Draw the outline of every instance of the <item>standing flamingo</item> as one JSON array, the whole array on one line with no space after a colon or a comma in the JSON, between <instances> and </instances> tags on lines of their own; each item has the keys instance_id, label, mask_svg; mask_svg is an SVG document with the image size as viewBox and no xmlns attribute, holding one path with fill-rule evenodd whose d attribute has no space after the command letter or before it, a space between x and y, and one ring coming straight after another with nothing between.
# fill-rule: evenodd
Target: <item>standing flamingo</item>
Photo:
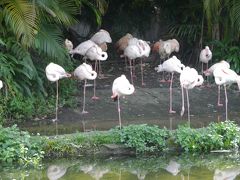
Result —
<instances>
[{"instance_id":1,"label":"standing flamingo","mask_svg":"<svg viewBox=\"0 0 240 180\"><path fill-rule=\"evenodd\" d=\"M205 46L205 49L202 49L200 53L199 60L201 63L202 61L202 75L203 73L203 63L206 63L207 64L207 68L205 69L208 69L208 63L212 58L212 53L208 46Z\"/></svg>"},{"instance_id":2,"label":"standing flamingo","mask_svg":"<svg viewBox=\"0 0 240 180\"><path fill-rule=\"evenodd\" d=\"M223 60L221 61L217 63L216 63L210 67L210 68L205 71L204 70L204 75L207 76L212 76L213 74L213 72L216 68L221 67L225 67L229 69L230 67L229 63ZM218 97L217 106L223 106L222 102L221 104L220 101L220 85L218 85Z\"/></svg>"},{"instance_id":3,"label":"standing flamingo","mask_svg":"<svg viewBox=\"0 0 240 180\"><path fill-rule=\"evenodd\" d=\"M99 31L92 36L90 40L96 43L102 50L102 51L106 52L107 50L107 43L112 43L112 40L110 35L109 32L103 29L100 29ZM99 60L99 76L105 77L104 76L102 73L101 64Z\"/></svg>"},{"instance_id":4,"label":"standing flamingo","mask_svg":"<svg viewBox=\"0 0 240 180\"><path fill-rule=\"evenodd\" d=\"M107 53L102 51L102 50L99 46L95 44L95 45L89 48L85 54L85 56L89 59L93 61L94 59L95 61L95 67L94 69L96 72L97 68L97 61L104 61L108 58L108 54ZM96 100L100 98L96 96L96 79L94 79L94 94L92 98L94 100Z\"/></svg>"},{"instance_id":5,"label":"standing flamingo","mask_svg":"<svg viewBox=\"0 0 240 180\"><path fill-rule=\"evenodd\" d=\"M2 89L3 85L3 83L0 79L0 89Z\"/></svg>"},{"instance_id":6,"label":"standing flamingo","mask_svg":"<svg viewBox=\"0 0 240 180\"><path fill-rule=\"evenodd\" d=\"M61 79L67 77L65 78L71 77L71 74L68 73L59 65L51 62L51 63L47 65L45 70L46 74L48 80L52 82L56 82L56 112L55 110L56 114L54 121L57 121L58 119L58 81Z\"/></svg>"},{"instance_id":7,"label":"standing flamingo","mask_svg":"<svg viewBox=\"0 0 240 180\"><path fill-rule=\"evenodd\" d=\"M199 86L202 85L203 81L204 81L202 76L197 74L199 73L193 68L187 67L186 66L180 75L180 81L182 92L182 105L181 116L183 116L185 108L184 107L184 88L186 91L187 100L188 112L188 121L190 125L190 113L189 108L190 110L189 100L188 91L189 89L193 89L195 86Z\"/></svg>"},{"instance_id":8,"label":"standing flamingo","mask_svg":"<svg viewBox=\"0 0 240 180\"><path fill-rule=\"evenodd\" d=\"M225 96L225 106L226 120L228 120L228 99L227 94L226 85L229 85L233 83L237 83L238 85L239 91L240 89L240 77L237 73L230 69L225 67L219 66L221 67L217 67L213 72L214 77L215 79L215 83L218 85L222 85L224 86Z\"/></svg>"},{"instance_id":9,"label":"standing flamingo","mask_svg":"<svg viewBox=\"0 0 240 180\"><path fill-rule=\"evenodd\" d=\"M83 97L83 107L82 114L88 113L89 112L85 111L85 100L86 86L87 80L92 80L96 79L97 75L97 74L94 70L93 72L92 66L85 63L83 63L74 70L74 77L76 77L81 80L84 80L84 84Z\"/></svg>"},{"instance_id":10,"label":"standing flamingo","mask_svg":"<svg viewBox=\"0 0 240 180\"><path fill-rule=\"evenodd\" d=\"M179 52L179 47L180 49L179 42L175 39L171 39L164 41L160 39L159 41L155 43L153 47L155 51L156 48L158 48L158 52L160 56L160 65L161 63L162 58L163 60L164 61L167 57L169 60L169 56L174 52ZM163 79L159 81L162 82L166 82L165 78L164 77L164 70L163 72Z\"/></svg>"},{"instance_id":11,"label":"standing flamingo","mask_svg":"<svg viewBox=\"0 0 240 180\"><path fill-rule=\"evenodd\" d=\"M169 112L170 113L176 113L176 112L172 110L172 87L174 72L181 73L182 73L183 70L185 66L183 65L179 59L178 60L176 56L174 56L169 59L165 61L157 67L154 69L158 71L156 72L160 72L165 71L171 73L171 81L169 89L170 95L170 102L169 107L170 105Z\"/></svg>"},{"instance_id":12,"label":"standing flamingo","mask_svg":"<svg viewBox=\"0 0 240 180\"><path fill-rule=\"evenodd\" d=\"M112 93L113 93L111 97L114 101L118 100L118 111L119 119L119 123L120 129L122 125L121 121L120 106L120 100L119 100L121 96L129 95L133 94L133 93L135 90L134 86L131 84L129 82L125 75L121 75L120 77L116 78L113 82L112 89Z\"/></svg>"}]
</instances>

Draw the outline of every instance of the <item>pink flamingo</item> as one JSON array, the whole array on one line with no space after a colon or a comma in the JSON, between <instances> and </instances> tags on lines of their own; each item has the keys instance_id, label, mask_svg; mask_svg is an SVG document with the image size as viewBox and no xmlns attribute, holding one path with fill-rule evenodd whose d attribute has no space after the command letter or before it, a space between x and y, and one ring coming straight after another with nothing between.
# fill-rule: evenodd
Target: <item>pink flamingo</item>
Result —
<instances>
[{"instance_id":1,"label":"pink flamingo","mask_svg":"<svg viewBox=\"0 0 240 180\"><path fill-rule=\"evenodd\" d=\"M97 74L94 70L93 72L92 66L85 63L82 64L75 69L73 75L74 73L74 77L76 77L80 80L84 80L84 84L83 97L83 107L82 114L88 113L89 112L85 111L85 102L86 86L87 80L95 80L97 76Z\"/></svg>"},{"instance_id":2,"label":"pink flamingo","mask_svg":"<svg viewBox=\"0 0 240 180\"><path fill-rule=\"evenodd\" d=\"M207 76L211 76L213 75L213 71L217 68L220 67L224 67L229 69L230 67L229 63L223 60L221 61L217 63L216 63L210 67L210 68L205 71L204 70L204 75ZM220 101L220 85L218 85L218 95L217 106L223 106L222 102L221 104Z\"/></svg>"},{"instance_id":3,"label":"pink flamingo","mask_svg":"<svg viewBox=\"0 0 240 180\"><path fill-rule=\"evenodd\" d=\"M176 113L176 112L172 110L172 87L174 72L181 73L182 73L183 70L185 66L183 65L179 59L178 60L176 56L174 56L169 59L165 61L157 67L154 69L158 71L156 72L160 72L165 71L171 73L171 81L169 89L170 95L170 102L169 107L170 105L169 112L170 113Z\"/></svg>"},{"instance_id":4,"label":"pink flamingo","mask_svg":"<svg viewBox=\"0 0 240 180\"><path fill-rule=\"evenodd\" d=\"M189 100L188 91L189 89L193 89L196 86L201 86L204 80L202 76L197 74L199 73L193 68L187 67L186 66L180 75L180 81L182 92L182 105L181 116L183 116L185 108L184 107L184 88L186 91L187 100L188 112L188 121L190 125L190 113L189 108L190 110Z\"/></svg>"},{"instance_id":5,"label":"pink flamingo","mask_svg":"<svg viewBox=\"0 0 240 180\"><path fill-rule=\"evenodd\" d=\"M228 99L227 94L226 85L229 85L233 83L237 83L239 89L240 91L240 77L237 73L230 69L225 67L219 66L221 67L217 67L213 72L214 77L215 79L215 83L218 85L222 85L224 86L225 96L225 106L226 120L228 120Z\"/></svg>"},{"instance_id":6,"label":"pink flamingo","mask_svg":"<svg viewBox=\"0 0 240 180\"><path fill-rule=\"evenodd\" d=\"M71 74L68 73L59 65L51 62L51 63L48 64L45 69L45 72L48 80L52 82L56 82L56 106L55 111L56 115L54 120L52 121L57 121L58 119L58 81L63 78L66 78L71 77Z\"/></svg>"},{"instance_id":7,"label":"pink flamingo","mask_svg":"<svg viewBox=\"0 0 240 180\"><path fill-rule=\"evenodd\" d=\"M205 69L208 69L208 63L212 58L212 53L208 46L205 46L205 49L202 49L200 53L199 60L201 63L202 61L202 75L203 73L203 63L206 63L207 64L207 68Z\"/></svg>"},{"instance_id":8,"label":"pink flamingo","mask_svg":"<svg viewBox=\"0 0 240 180\"><path fill-rule=\"evenodd\" d=\"M133 94L133 93L135 90L134 86L131 84L129 82L125 75L121 75L121 76L117 78L113 81L112 90L112 95L111 97L115 102L117 99L118 103L118 111L119 123L120 129L122 125L121 120L121 115L120 111L121 113L120 106L120 100L119 100L121 96L129 95Z\"/></svg>"}]
</instances>

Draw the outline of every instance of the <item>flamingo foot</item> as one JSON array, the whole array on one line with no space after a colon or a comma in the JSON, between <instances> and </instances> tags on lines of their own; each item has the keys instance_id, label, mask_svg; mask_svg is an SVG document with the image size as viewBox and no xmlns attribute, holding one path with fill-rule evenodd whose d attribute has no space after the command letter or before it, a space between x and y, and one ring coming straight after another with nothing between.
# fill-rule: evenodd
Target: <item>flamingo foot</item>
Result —
<instances>
[{"instance_id":1,"label":"flamingo foot","mask_svg":"<svg viewBox=\"0 0 240 180\"><path fill-rule=\"evenodd\" d=\"M89 112L84 110L80 113L83 114L87 114Z\"/></svg>"},{"instance_id":2,"label":"flamingo foot","mask_svg":"<svg viewBox=\"0 0 240 180\"><path fill-rule=\"evenodd\" d=\"M170 110L169 109L169 113L172 114L176 113L176 111Z\"/></svg>"},{"instance_id":3,"label":"flamingo foot","mask_svg":"<svg viewBox=\"0 0 240 180\"><path fill-rule=\"evenodd\" d=\"M94 100L98 100L100 98L96 96L94 96L90 99Z\"/></svg>"},{"instance_id":4,"label":"flamingo foot","mask_svg":"<svg viewBox=\"0 0 240 180\"><path fill-rule=\"evenodd\" d=\"M217 106L222 107L223 105L224 104L218 103Z\"/></svg>"}]
</instances>

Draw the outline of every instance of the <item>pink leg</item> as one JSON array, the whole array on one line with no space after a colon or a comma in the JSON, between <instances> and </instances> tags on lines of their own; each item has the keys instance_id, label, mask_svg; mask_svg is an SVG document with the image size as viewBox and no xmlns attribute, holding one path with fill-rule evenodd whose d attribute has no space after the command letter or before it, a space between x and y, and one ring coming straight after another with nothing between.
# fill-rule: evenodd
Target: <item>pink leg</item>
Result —
<instances>
[{"instance_id":1,"label":"pink leg","mask_svg":"<svg viewBox=\"0 0 240 180\"><path fill-rule=\"evenodd\" d=\"M202 76L203 74L203 61L202 63Z\"/></svg>"},{"instance_id":2,"label":"pink leg","mask_svg":"<svg viewBox=\"0 0 240 180\"><path fill-rule=\"evenodd\" d=\"M218 99L217 106L223 106L222 102L221 104L220 101L220 85L218 85Z\"/></svg>"},{"instance_id":3,"label":"pink leg","mask_svg":"<svg viewBox=\"0 0 240 180\"><path fill-rule=\"evenodd\" d=\"M89 112L85 111L85 99L86 89L86 85L87 81L85 78L84 82L84 86L83 95L83 107L82 114L85 114Z\"/></svg>"},{"instance_id":4,"label":"pink leg","mask_svg":"<svg viewBox=\"0 0 240 180\"><path fill-rule=\"evenodd\" d=\"M142 82L142 86L143 86L147 85L144 83L143 76L143 70L142 57L141 59L141 76Z\"/></svg>"},{"instance_id":5,"label":"pink leg","mask_svg":"<svg viewBox=\"0 0 240 180\"><path fill-rule=\"evenodd\" d=\"M94 93L92 97L92 100L97 100L100 98L96 96L96 79L94 79L94 90L93 88ZM97 59L95 62L95 70L97 73Z\"/></svg>"},{"instance_id":6,"label":"pink leg","mask_svg":"<svg viewBox=\"0 0 240 180\"><path fill-rule=\"evenodd\" d=\"M184 114L185 109L184 104L184 91L183 87L181 87L182 95L182 103L181 116L185 115Z\"/></svg>"},{"instance_id":7,"label":"pink leg","mask_svg":"<svg viewBox=\"0 0 240 180\"><path fill-rule=\"evenodd\" d=\"M188 121L190 127L190 107L189 100L188 89L186 89L187 102L188 110Z\"/></svg>"},{"instance_id":8,"label":"pink leg","mask_svg":"<svg viewBox=\"0 0 240 180\"><path fill-rule=\"evenodd\" d=\"M60 82L56 81L56 96L55 109L55 119L52 120L53 122L58 121L58 96L59 98L58 92L58 88L59 84L58 83Z\"/></svg>"},{"instance_id":9,"label":"pink leg","mask_svg":"<svg viewBox=\"0 0 240 180\"><path fill-rule=\"evenodd\" d=\"M119 122L120 130L122 125L121 120L121 114L120 103L120 99L118 95L118 112L119 118Z\"/></svg>"},{"instance_id":10,"label":"pink leg","mask_svg":"<svg viewBox=\"0 0 240 180\"><path fill-rule=\"evenodd\" d=\"M135 59L131 60L133 61L132 66L133 70L132 68L133 72L133 78L136 78L135 69Z\"/></svg>"},{"instance_id":11,"label":"pink leg","mask_svg":"<svg viewBox=\"0 0 240 180\"><path fill-rule=\"evenodd\" d=\"M133 85L133 70L132 67L133 69L132 65L132 61L133 60L129 59L130 69L131 82Z\"/></svg>"},{"instance_id":12,"label":"pink leg","mask_svg":"<svg viewBox=\"0 0 240 180\"><path fill-rule=\"evenodd\" d=\"M225 95L225 105L226 111L225 109L226 113L226 120L228 120L228 99L227 94L226 85L224 85Z\"/></svg>"},{"instance_id":13,"label":"pink leg","mask_svg":"<svg viewBox=\"0 0 240 180\"><path fill-rule=\"evenodd\" d=\"M169 113L176 113L176 111L173 111L172 108L172 83L174 72L172 72L171 75L171 81L169 91L170 89L170 104L169 107L170 105Z\"/></svg>"}]
</instances>

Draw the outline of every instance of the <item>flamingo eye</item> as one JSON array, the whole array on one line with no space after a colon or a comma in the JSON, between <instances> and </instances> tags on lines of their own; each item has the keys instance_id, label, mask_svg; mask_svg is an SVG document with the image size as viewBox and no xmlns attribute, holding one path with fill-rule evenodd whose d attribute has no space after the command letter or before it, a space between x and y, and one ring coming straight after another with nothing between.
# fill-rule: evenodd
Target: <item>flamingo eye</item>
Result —
<instances>
[{"instance_id":1,"label":"flamingo eye","mask_svg":"<svg viewBox=\"0 0 240 180\"><path fill-rule=\"evenodd\" d=\"M105 57L104 53L103 55L102 53L102 57Z\"/></svg>"}]
</instances>

